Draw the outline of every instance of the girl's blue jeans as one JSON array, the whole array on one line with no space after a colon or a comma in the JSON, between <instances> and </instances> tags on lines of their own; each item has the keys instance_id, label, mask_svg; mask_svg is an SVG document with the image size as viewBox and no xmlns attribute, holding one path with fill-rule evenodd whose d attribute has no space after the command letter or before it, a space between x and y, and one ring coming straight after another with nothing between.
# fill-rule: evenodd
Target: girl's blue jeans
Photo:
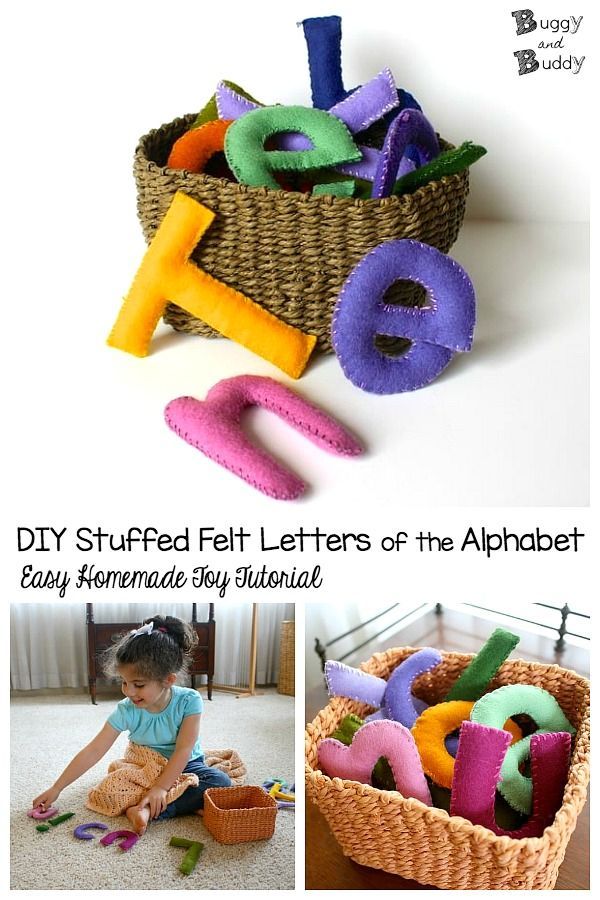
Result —
<instances>
[{"instance_id":1,"label":"girl's blue jeans","mask_svg":"<svg viewBox=\"0 0 600 900\"><path fill-rule=\"evenodd\" d=\"M183 815L191 814L203 808L203 800L204 792L209 788L230 786L232 782L228 775L220 770L206 765L203 757L189 761L182 773L192 773L198 775L199 783L197 787L188 787L182 795L167 806L165 810L158 816L157 821L168 819Z\"/></svg>"}]
</instances>

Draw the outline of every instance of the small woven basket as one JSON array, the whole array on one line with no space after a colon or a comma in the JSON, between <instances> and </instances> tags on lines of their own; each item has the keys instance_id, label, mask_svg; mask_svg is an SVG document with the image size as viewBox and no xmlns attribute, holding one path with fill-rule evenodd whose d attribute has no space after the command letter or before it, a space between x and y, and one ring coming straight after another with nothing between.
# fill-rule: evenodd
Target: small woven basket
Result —
<instances>
[{"instance_id":1,"label":"small woven basket","mask_svg":"<svg viewBox=\"0 0 600 900\"><path fill-rule=\"evenodd\" d=\"M281 622L280 653L279 675L278 686L278 692L282 694L295 696L295 623L292 619Z\"/></svg>"},{"instance_id":2,"label":"small woven basket","mask_svg":"<svg viewBox=\"0 0 600 900\"><path fill-rule=\"evenodd\" d=\"M276 801L262 787L252 786L238 786L234 787L210 788L204 792L204 824L218 843L233 844L266 839L271 837L274 833L277 810Z\"/></svg>"},{"instance_id":3,"label":"small woven basket","mask_svg":"<svg viewBox=\"0 0 600 900\"><path fill-rule=\"evenodd\" d=\"M553 888L578 816L585 804L589 777L589 681L575 673L556 666L516 660L507 660L491 683L490 690L508 684L532 684L545 689L554 696L577 731L563 802L552 825L538 838L515 839L497 836L487 829L459 817L450 817L445 810L427 807L416 799L405 799L395 792L384 791L356 782L326 776L318 768L318 747L321 740L333 732L347 713L365 715L371 708L344 698L334 698L305 729L305 775L307 796L319 806L344 854L360 864L384 870L424 884L452 890L527 889L548 890ZM441 664L415 681L414 693L429 704L441 701L473 656L457 653L444 653ZM416 648L400 648L378 653L361 666L363 670L385 679Z\"/></svg>"},{"instance_id":4,"label":"small woven basket","mask_svg":"<svg viewBox=\"0 0 600 900\"><path fill-rule=\"evenodd\" d=\"M207 273L242 293L290 325L317 336L317 345L324 351L331 351L330 326L336 299L349 274L364 255L385 240L413 238L447 252L456 239L463 220L468 189L468 170L431 182L411 194L375 200L339 198L251 187L208 175L165 167L174 140L188 130L196 117L192 114L164 125L141 138L135 153L134 168L138 200L138 213L147 243L151 241L177 191L182 191L212 210L217 216L191 257ZM219 336L211 327L178 307L169 305L163 318L175 329L209 336ZM394 291L392 302L418 306L423 300L423 289L409 283ZM452 146L440 139L442 150Z\"/></svg>"}]
</instances>

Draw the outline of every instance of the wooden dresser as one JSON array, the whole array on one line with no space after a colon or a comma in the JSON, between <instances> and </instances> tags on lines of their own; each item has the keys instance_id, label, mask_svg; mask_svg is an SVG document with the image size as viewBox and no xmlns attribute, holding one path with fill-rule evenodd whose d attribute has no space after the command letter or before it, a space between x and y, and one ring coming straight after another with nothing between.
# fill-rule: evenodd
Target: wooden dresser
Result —
<instances>
[{"instance_id":1,"label":"wooden dresser","mask_svg":"<svg viewBox=\"0 0 600 900\"><path fill-rule=\"evenodd\" d=\"M88 681L92 704L97 704L96 695L96 680L103 677L101 661L102 653L112 644L114 639L126 632L139 628L140 622L129 623L125 622L98 623L94 621L93 603L86 603L87 644L88 648ZM212 691L214 671L215 645L215 631L214 604L209 604L208 621L197 622L197 604L193 602L191 623L198 637L198 643L195 648L193 659L189 669L192 686L195 690L195 678L199 675L207 675L208 700L212 700Z\"/></svg>"}]
</instances>

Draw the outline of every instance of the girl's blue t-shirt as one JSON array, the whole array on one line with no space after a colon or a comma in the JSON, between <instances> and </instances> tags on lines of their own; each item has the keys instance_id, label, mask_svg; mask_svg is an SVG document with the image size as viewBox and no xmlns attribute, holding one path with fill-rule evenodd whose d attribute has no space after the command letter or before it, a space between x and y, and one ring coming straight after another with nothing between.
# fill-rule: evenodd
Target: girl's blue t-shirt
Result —
<instances>
[{"instance_id":1,"label":"girl's blue t-shirt","mask_svg":"<svg viewBox=\"0 0 600 900\"><path fill-rule=\"evenodd\" d=\"M135 706L130 699L126 698L119 702L116 708L107 721L116 731L128 731L130 740L139 745L149 747L169 759L175 750L177 736L183 720L190 715L202 714L203 702L200 694L194 689L174 685L171 689L171 700L164 710L156 714ZM203 758L203 751L199 740L197 740L192 751L190 759Z\"/></svg>"}]
</instances>

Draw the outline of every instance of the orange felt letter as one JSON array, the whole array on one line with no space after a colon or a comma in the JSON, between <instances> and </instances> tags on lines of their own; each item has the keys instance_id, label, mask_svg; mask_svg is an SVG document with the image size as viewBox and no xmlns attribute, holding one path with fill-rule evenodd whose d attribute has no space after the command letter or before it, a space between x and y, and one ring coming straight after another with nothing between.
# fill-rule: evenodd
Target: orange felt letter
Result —
<instances>
[{"instance_id":1,"label":"orange felt letter","mask_svg":"<svg viewBox=\"0 0 600 900\"><path fill-rule=\"evenodd\" d=\"M213 120L185 133L176 141L171 150L167 164L170 168L185 169L194 173L201 173L209 160L215 153L224 149L225 134L231 122L227 120Z\"/></svg>"},{"instance_id":2,"label":"orange felt letter","mask_svg":"<svg viewBox=\"0 0 600 900\"><path fill-rule=\"evenodd\" d=\"M455 760L446 749L445 738L460 726L462 722L469 719L474 701L454 700L433 705L424 710L417 719L411 730L420 755L424 772L439 786L451 789L455 764ZM509 719L504 724L503 729L511 733L513 744L522 738L522 732L516 723Z\"/></svg>"},{"instance_id":3,"label":"orange felt letter","mask_svg":"<svg viewBox=\"0 0 600 900\"><path fill-rule=\"evenodd\" d=\"M271 362L294 379L302 374L316 342L316 337L289 326L237 291L216 280L188 259L214 218L214 213L186 194L177 192L143 259L108 339L109 345L141 357L147 355L152 335L168 302L173 302L227 337L239 343Z\"/></svg>"}]
</instances>

